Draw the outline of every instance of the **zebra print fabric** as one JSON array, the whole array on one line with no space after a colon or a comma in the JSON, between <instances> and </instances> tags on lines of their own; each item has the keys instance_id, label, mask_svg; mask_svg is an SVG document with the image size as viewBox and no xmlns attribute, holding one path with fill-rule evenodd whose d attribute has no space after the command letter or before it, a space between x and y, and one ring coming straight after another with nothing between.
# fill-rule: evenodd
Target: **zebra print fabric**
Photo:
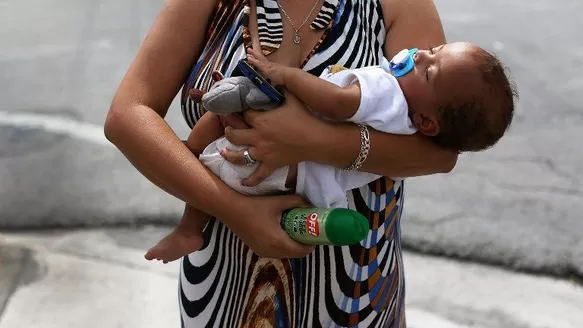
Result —
<instances>
[{"instance_id":1,"label":"zebra print fabric","mask_svg":"<svg viewBox=\"0 0 583 328\"><path fill-rule=\"evenodd\" d=\"M311 29L316 30L322 29L326 28L333 18L338 4L338 0L326 0L323 5L317 16L314 20L310 25Z\"/></svg>"},{"instance_id":2,"label":"zebra print fabric","mask_svg":"<svg viewBox=\"0 0 583 328\"><path fill-rule=\"evenodd\" d=\"M307 258L286 260L268 260L259 258L218 220L211 220L205 231L203 249L184 257L181 263L179 294L182 324L184 328L207 327L369 327L405 328L403 264L401 254L400 221L403 204L403 183L382 178L348 193L349 207L357 210L369 218L370 228L367 238L359 244L348 247L319 246ZM317 76L329 65L336 64L351 68L378 64L383 55L385 31L379 0L326 0L311 28L325 28L326 32L302 68ZM251 45L248 28L249 10L247 0L220 0L209 28L206 46L184 86L182 94L182 109L186 122L192 127L205 111L188 98L188 89L193 88L208 90L212 81L212 72L219 69L226 77L232 72L237 60L245 56L245 47ZM257 0L260 43L264 52L276 51L281 41L281 18L275 0Z\"/></svg>"},{"instance_id":3,"label":"zebra print fabric","mask_svg":"<svg viewBox=\"0 0 583 328\"><path fill-rule=\"evenodd\" d=\"M277 1L269 0L256 0L257 12L257 19L259 39L265 56L278 49L282 41L283 33L283 27L281 15ZM318 14L309 26L313 30L320 30L328 27L333 17L338 4L338 0L325 0Z\"/></svg>"},{"instance_id":4,"label":"zebra print fabric","mask_svg":"<svg viewBox=\"0 0 583 328\"><path fill-rule=\"evenodd\" d=\"M276 1L270 1L256 0L257 10L257 18L258 32L260 43L265 56L278 49L282 41L283 35L283 26L278 5Z\"/></svg>"}]
</instances>

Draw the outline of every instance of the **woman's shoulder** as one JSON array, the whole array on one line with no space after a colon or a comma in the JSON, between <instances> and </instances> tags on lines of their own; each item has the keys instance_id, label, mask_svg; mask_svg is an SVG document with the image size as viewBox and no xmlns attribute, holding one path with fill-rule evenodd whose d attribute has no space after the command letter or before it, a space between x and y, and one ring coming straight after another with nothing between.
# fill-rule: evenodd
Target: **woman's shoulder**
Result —
<instances>
[{"instance_id":1,"label":"woman's shoulder","mask_svg":"<svg viewBox=\"0 0 583 328\"><path fill-rule=\"evenodd\" d=\"M418 16L425 17L427 14L432 15L437 12L435 5L434 0L378 0L381 6L385 23L388 27L398 20L403 20L411 17ZM365 0L357 0L360 1L367 1Z\"/></svg>"},{"instance_id":2,"label":"woman's shoulder","mask_svg":"<svg viewBox=\"0 0 583 328\"><path fill-rule=\"evenodd\" d=\"M383 14L383 18L387 32L386 36L385 53L387 57L392 56L402 49L414 47L425 49L445 43L445 37L442 24L434 0L379 0Z\"/></svg>"}]
</instances>

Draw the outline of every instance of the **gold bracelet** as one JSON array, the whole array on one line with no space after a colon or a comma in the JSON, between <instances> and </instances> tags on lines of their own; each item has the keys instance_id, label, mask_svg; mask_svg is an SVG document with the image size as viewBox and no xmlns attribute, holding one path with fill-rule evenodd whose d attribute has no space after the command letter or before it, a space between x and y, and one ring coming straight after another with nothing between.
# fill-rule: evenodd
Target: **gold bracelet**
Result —
<instances>
[{"instance_id":1,"label":"gold bracelet","mask_svg":"<svg viewBox=\"0 0 583 328\"><path fill-rule=\"evenodd\" d=\"M361 123L356 123L360 131L360 139L361 143L360 146L360 150L358 156L353 163L348 167L343 170L350 171L356 171L361 168L368 156L370 149L370 138L369 131L367 126Z\"/></svg>"}]
</instances>

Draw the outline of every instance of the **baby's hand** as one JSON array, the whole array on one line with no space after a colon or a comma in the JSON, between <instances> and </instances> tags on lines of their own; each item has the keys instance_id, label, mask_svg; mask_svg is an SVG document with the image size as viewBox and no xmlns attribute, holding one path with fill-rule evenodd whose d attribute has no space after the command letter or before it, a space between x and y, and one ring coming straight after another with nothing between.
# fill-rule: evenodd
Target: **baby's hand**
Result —
<instances>
[{"instance_id":1,"label":"baby's hand","mask_svg":"<svg viewBox=\"0 0 583 328\"><path fill-rule=\"evenodd\" d=\"M270 80L272 84L284 86L284 72L285 68L284 66L270 61L264 56L259 52L249 48L247 58L248 62L252 65L266 78Z\"/></svg>"}]
</instances>

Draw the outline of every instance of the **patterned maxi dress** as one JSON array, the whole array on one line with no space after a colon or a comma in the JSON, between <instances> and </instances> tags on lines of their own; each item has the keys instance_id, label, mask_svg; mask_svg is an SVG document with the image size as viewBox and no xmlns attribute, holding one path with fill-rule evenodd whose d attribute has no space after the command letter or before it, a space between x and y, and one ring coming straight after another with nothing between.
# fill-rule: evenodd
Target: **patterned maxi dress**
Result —
<instances>
[{"instance_id":1,"label":"patterned maxi dress","mask_svg":"<svg viewBox=\"0 0 583 328\"><path fill-rule=\"evenodd\" d=\"M404 285L400 233L400 220L403 203L403 183L383 178L346 193L350 206L369 218L370 230L367 238L358 245L347 247L319 246L306 258L280 261L260 259L217 219L210 222L205 231L205 242L202 250L184 257L181 263L179 294L182 325L187 328L204 327L376 327L405 328L404 309ZM324 5L309 28L326 30L319 43L302 65L302 69L318 76L327 65L338 64L351 68L378 64L383 54L383 45L386 32L379 0L325 0ZM192 127L205 111L188 98L188 89L193 88L208 90L212 82L212 70L218 70L228 77L238 60L245 56L245 46L250 46L248 0L219 0L209 26L204 50L185 83L182 93L182 111L187 124ZM257 14L260 43L265 54L276 51L282 40L282 21L276 0L257 0Z\"/></svg>"}]
</instances>

